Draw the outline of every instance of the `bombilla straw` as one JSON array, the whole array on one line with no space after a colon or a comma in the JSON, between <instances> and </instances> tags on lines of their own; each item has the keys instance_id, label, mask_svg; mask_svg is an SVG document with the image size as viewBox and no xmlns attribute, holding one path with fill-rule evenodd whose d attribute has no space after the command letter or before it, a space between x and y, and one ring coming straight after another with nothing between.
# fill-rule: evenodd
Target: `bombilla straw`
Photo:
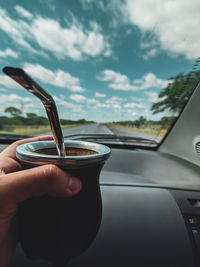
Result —
<instances>
[{"instance_id":1,"label":"bombilla straw","mask_svg":"<svg viewBox=\"0 0 200 267\"><path fill-rule=\"evenodd\" d=\"M50 95L41 87L26 73L22 69L18 68L10 67L3 67L3 72L9 76L27 90L41 100L45 108L50 124L54 139L58 153L59 156L65 156L65 148L63 136L61 127L58 114L56 105L52 96Z\"/></svg>"}]
</instances>

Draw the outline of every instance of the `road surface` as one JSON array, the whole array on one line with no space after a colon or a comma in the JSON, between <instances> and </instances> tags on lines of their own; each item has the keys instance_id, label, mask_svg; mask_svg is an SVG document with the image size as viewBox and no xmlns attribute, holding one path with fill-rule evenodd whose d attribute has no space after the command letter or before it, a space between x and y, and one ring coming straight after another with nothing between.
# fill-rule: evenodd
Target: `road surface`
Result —
<instances>
[{"instance_id":1,"label":"road surface","mask_svg":"<svg viewBox=\"0 0 200 267\"><path fill-rule=\"evenodd\" d=\"M113 133L114 134L124 136L130 136L144 138L152 140L158 142L160 142L162 138L157 136L155 136L148 134L137 131L132 130L125 128L118 127L114 126L108 126L109 128Z\"/></svg>"},{"instance_id":2,"label":"road surface","mask_svg":"<svg viewBox=\"0 0 200 267\"><path fill-rule=\"evenodd\" d=\"M81 126L64 129L63 130L63 136L73 135L78 134L113 134L125 136L129 136L145 138L159 142L160 142L161 138L160 137L156 137L151 135L135 131L124 128L122 128L114 126L106 126L102 124L96 123L92 124L86 125ZM50 133L45 133L48 134L52 134Z\"/></svg>"},{"instance_id":3,"label":"road surface","mask_svg":"<svg viewBox=\"0 0 200 267\"><path fill-rule=\"evenodd\" d=\"M95 123L93 124L92 124L81 126L71 128L67 129L63 129L63 136L77 134L112 134L114 133L110 130L104 125L96 123Z\"/></svg>"}]
</instances>

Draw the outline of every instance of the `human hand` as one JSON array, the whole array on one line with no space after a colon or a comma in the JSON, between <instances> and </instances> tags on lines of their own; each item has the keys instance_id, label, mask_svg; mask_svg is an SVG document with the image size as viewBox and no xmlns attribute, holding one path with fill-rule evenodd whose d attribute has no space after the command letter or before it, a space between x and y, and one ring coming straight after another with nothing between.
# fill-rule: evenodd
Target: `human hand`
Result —
<instances>
[{"instance_id":1,"label":"human hand","mask_svg":"<svg viewBox=\"0 0 200 267\"><path fill-rule=\"evenodd\" d=\"M25 143L37 141L46 141L54 139L51 137L53 136L40 136L42 137L37 137L24 139L13 143L9 146L2 152L0 154L0 175L3 174L5 174L17 171L24 169L23 168L16 156L16 150L17 146L21 145Z\"/></svg>"},{"instance_id":2,"label":"human hand","mask_svg":"<svg viewBox=\"0 0 200 267\"><path fill-rule=\"evenodd\" d=\"M23 167L18 160L15 153L17 146L23 143L53 139L49 137L37 137L18 141L12 144L0 154L0 266L3 267L7 266L13 255L16 247L17 241L15 230L15 217L18 204L27 199L34 196L40 196L46 194L53 196L64 197L71 197L75 195L80 191L82 186L80 180L75 177L71 177L55 165L46 165L24 170Z\"/></svg>"}]
</instances>

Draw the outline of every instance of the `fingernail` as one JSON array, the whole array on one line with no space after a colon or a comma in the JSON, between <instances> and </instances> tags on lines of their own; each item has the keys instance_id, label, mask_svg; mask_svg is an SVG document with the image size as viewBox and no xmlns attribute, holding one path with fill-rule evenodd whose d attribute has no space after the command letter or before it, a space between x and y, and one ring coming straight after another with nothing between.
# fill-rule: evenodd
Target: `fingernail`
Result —
<instances>
[{"instance_id":1,"label":"fingernail","mask_svg":"<svg viewBox=\"0 0 200 267\"><path fill-rule=\"evenodd\" d=\"M81 182L78 178L74 177L70 177L69 180L68 189L72 192L78 192L81 188Z\"/></svg>"}]
</instances>

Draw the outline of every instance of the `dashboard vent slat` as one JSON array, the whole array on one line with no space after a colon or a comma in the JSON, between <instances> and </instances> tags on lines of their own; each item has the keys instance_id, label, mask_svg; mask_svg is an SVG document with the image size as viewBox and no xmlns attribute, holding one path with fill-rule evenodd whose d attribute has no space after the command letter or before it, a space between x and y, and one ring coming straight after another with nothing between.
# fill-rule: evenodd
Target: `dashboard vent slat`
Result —
<instances>
[{"instance_id":1,"label":"dashboard vent slat","mask_svg":"<svg viewBox=\"0 0 200 267\"><path fill-rule=\"evenodd\" d=\"M198 156L200 157L200 141L195 144L195 149Z\"/></svg>"}]
</instances>

